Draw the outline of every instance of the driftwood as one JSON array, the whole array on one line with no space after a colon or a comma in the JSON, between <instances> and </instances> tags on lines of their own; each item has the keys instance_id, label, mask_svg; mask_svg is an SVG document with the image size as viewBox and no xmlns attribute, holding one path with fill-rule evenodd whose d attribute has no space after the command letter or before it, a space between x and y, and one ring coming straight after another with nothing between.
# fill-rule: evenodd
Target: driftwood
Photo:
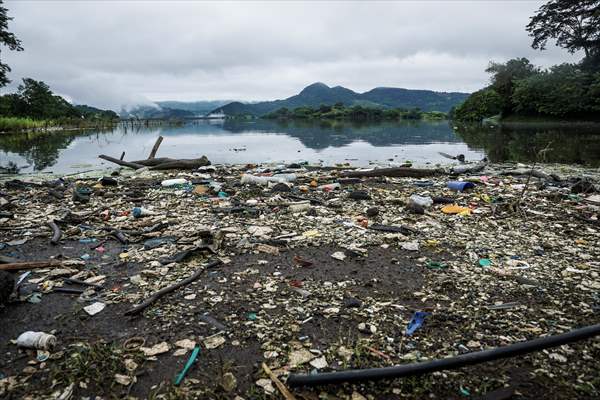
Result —
<instances>
[{"instance_id":1,"label":"driftwood","mask_svg":"<svg viewBox=\"0 0 600 400\"><path fill-rule=\"evenodd\" d=\"M107 161L123 166L129 167L135 169L135 170L143 168L145 166L138 164L121 160L105 155L99 155L98 157Z\"/></svg>"},{"instance_id":2,"label":"driftwood","mask_svg":"<svg viewBox=\"0 0 600 400\"><path fill-rule=\"evenodd\" d=\"M138 164L140 165L149 167L158 165L162 163L171 162L177 161L177 159L163 157L161 158L157 158L133 161L134 164Z\"/></svg>"},{"instance_id":3,"label":"driftwood","mask_svg":"<svg viewBox=\"0 0 600 400\"><path fill-rule=\"evenodd\" d=\"M210 162L205 155L200 158L196 159L186 159L174 160L171 162L167 162L159 164L155 166L150 167L151 170L156 170L179 169L194 169L199 167L206 166L210 165Z\"/></svg>"},{"instance_id":4,"label":"driftwood","mask_svg":"<svg viewBox=\"0 0 600 400\"><path fill-rule=\"evenodd\" d=\"M51 244L55 245L59 244L59 242L62 236L62 233L60 229L53 219L47 222L47 224L51 229L53 233L52 237L51 238Z\"/></svg>"},{"instance_id":5,"label":"driftwood","mask_svg":"<svg viewBox=\"0 0 600 400\"><path fill-rule=\"evenodd\" d=\"M162 297L167 294L172 292L181 287L187 285L192 282L198 279L206 269L212 268L220 264L222 262L219 260L214 260L205 266L198 269L192 275L185 279L170 286L164 288L158 291L152 295L142 303L132 308L124 313L124 315L137 315Z\"/></svg>"},{"instance_id":6,"label":"driftwood","mask_svg":"<svg viewBox=\"0 0 600 400\"><path fill-rule=\"evenodd\" d=\"M384 168L365 171L354 171L344 172L339 175L342 177L348 178L359 177L411 177L415 178L428 177L442 174L444 170L438 169L421 169L406 167L396 167L394 168Z\"/></svg>"},{"instance_id":7,"label":"driftwood","mask_svg":"<svg viewBox=\"0 0 600 400\"><path fill-rule=\"evenodd\" d=\"M159 136L156 141L148 157L148 159L154 159L159 147L163 140L163 136Z\"/></svg>"},{"instance_id":8,"label":"driftwood","mask_svg":"<svg viewBox=\"0 0 600 400\"><path fill-rule=\"evenodd\" d=\"M183 169L193 169L204 166L210 165L210 162L205 155L197 159L183 159L161 158L157 158L145 160L139 160L132 162L123 161L106 155L99 155L100 158L119 165L129 167L135 169L135 170L147 167L152 170Z\"/></svg>"},{"instance_id":9,"label":"driftwood","mask_svg":"<svg viewBox=\"0 0 600 400\"><path fill-rule=\"evenodd\" d=\"M59 261L51 260L53 261L38 261L18 262L12 263L0 264L0 270L9 271L25 270L47 268L60 266L63 264Z\"/></svg>"}]
</instances>

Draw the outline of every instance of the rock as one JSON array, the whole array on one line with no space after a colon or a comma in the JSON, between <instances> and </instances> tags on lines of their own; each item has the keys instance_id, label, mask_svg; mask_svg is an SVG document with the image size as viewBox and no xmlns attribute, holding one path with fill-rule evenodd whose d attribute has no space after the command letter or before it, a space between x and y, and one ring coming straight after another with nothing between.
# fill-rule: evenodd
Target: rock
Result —
<instances>
[{"instance_id":1,"label":"rock","mask_svg":"<svg viewBox=\"0 0 600 400\"><path fill-rule=\"evenodd\" d=\"M351 199L356 200L370 200L371 198L371 196L366 191L362 191L358 190L359 191L354 191L350 193L348 197Z\"/></svg>"},{"instance_id":2,"label":"rock","mask_svg":"<svg viewBox=\"0 0 600 400\"><path fill-rule=\"evenodd\" d=\"M328 364L326 360L325 356L321 356L323 357L316 358L310 361L309 364L313 367L317 369L323 369L328 367Z\"/></svg>"},{"instance_id":3,"label":"rock","mask_svg":"<svg viewBox=\"0 0 600 400\"><path fill-rule=\"evenodd\" d=\"M303 348L302 349L296 350L291 353L290 352L288 364L290 368L294 368L298 366L306 363L314 359L315 355Z\"/></svg>"},{"instance_id":4,"label":"rock","mask_svg":"<svg viewBox=\"0 0 600 400\"><path fill-rule=\"evenodd\" d=\"M379 208L377 207L371 207L366 210L366 213L367 217L373 218L379 214Z\"/></svg>"},{"instance_id":5,"label":"rock","mask_svg":"<svg viewBox=\"0 0 600 400\"><path fill-rule=\"evenodd\" d=\"M362 302L360 300L353 297L347 297L343 300L345 308L357 308L361 306L362 304Z\"/></svg>"},{"instance_id":6,"label":"rock","mask_svg":"<svg viewBox=\"0 0 600 400\"><path fill-rule=\"evenodd\" d=\"M282 182L278 183L277 183L271 188L271 192L289 192L291 191L290 187L286 184Z\"/></svg>"},{"instance_id":7,"label":"rock","mask_svg":"<svg viewBox=\"0 0 600 400\"><path fill-rule=\"evenodd\" d=\"M330 256L333 258L340 261L344 261L346 258L346 256L344 252L340 251L336 252L335 252Z\"/></svg>"}]
</instances>

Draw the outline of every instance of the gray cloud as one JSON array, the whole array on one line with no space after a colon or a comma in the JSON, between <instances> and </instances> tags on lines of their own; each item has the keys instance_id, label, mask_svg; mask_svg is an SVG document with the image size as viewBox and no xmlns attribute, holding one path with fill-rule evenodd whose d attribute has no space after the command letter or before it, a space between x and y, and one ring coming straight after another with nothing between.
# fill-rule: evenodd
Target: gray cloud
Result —
<instances>
[{"instance_id":1,"label":"gray cloud","mask_svg":"<svg viewBox=\"0 0 600 400\"><path fill-rule=\"evenodd\" d=\"M523 55L543 67L580 58L553 47L544 52L533 51L524 27L533 13L544 1L413 1L382 2L244 2L143 1L21 1L5 2L15 20L9 26L22 40L26 51L19 53L2 52L2 56L13 67L11 90L23 76L45 81L57 92L77 102L115 108L122 105L162 100L230 99L257 100L288 97L309 83L318 81L362 91L378 86L389 86L454 91L473 91L486 84L489 76L483 71L490 60L500 61Z\"/></svg>"}]
</instances>

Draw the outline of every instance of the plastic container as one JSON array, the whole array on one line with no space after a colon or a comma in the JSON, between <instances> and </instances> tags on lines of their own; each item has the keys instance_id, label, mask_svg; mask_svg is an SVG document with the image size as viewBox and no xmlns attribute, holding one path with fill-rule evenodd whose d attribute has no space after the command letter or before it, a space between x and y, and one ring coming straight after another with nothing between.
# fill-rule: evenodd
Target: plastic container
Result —
<instances>
[{"instance_id":1,"label":"plastic container","mask_svg":"<svg viewBox=\"0 0 600 400\"><path fill-rule=\"evenodd\" d=\"M57 339L54 335L49 334L42 332L27 331L21 334L17 339L17 346L22 347L28 348L45 350L50 349L56 345Z\"/></svg>"},{"instance_id":2,"label":"plastic container","mask_svg":"<svg viewBox=\"0 0 600 400\"><path fill-rule=\"evenodd\" d=\"M241 180L241 184L255 184L265 186L271 182L276 183L282 183L291 182L295 181L297 177L296 174L278 174L271 176L257 176L249 174L243 174Z\"/></svg>"},{"instance_id":3,"label":"plastic container","mask_svg":"<svg viewBox=\"0 0 600 400\"><path fill-rule=\"evenodd\" d=\"M341 189L341 187L340 183L336 183L338 182L334 183L318 186L317 189L322 191L327 192L332 191L337 189Z\"/></svg>"},{"instance_id":4,"label":"plastic container","mask_svg":"<svg viewBox=\"0 0 600 400\"><path fill-rule=\"evenodd\" d=\"M186 179L182 178L176 178L178 179L173 179L163 180L160 184L164 187L170 187L174 186L183 185L187 184L188 182Z\"/></svg>"},{"instance_id":5,"label":"plastic container","mask_svg":"<svg viewBox=\"0 0 600 400\"><path fill-rule=\"evenodd\" d=\"M308 211L311 207L310 202L305 202L301 203L291 204L288 208L288 210L292 213L298 213Z\"/></svg>"},{"instance_id":6,"label":"plastic container","mask_svg":"<svg viewBox=\"0 0 600 400\"><path fill-rule=\"evenodd\" d=\"M132 214L134 218L140 218L142 217L154 215L155 214L151 211L142 207L134 207L132 211Z\"/></svg>"},{"instance_id":7,"label":"plastic container","mask_svg":"<svg viewBox=\"0 0 600 400\"><path fill-rule=\"evenodd\" d=\"M464 191L475 187L475 185L471 182L455 181L451 181L447 183L447 187L453 190L460 191Z\"/></svg>"},{"instance_id":8,"label":"plastic container","mask_svg":"<svg viewBox=\"0 0 600 400\"><path fill-rule=\"evenodd\" d=\"M421 207L425 208L430 207L433 203L433 199L430 197L421 196L417 195L411 195L409 199L409 202L415 205L421 206Z\"/></svg>"}]
</instances>

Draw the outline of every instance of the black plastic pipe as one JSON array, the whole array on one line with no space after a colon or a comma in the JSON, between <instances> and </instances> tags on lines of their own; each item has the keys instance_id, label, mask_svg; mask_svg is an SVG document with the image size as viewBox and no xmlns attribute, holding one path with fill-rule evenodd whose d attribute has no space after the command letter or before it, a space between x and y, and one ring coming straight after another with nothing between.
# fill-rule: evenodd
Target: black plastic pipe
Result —
<instances>
[{"instance_id":1,"label":"black plastic pipe","mask_svg":"<svg viewBox=\"0 0 600 400\"><path fill-rule=\"evenodd\" d=\"M286 381L289 386L313 386L337 383L365 381L370 380L391 379L424 374L442 370L455 369L465 366L521 355L586 339L600 335L600 323L557 335L540 338L493 349L469 353L450 358L443 359L426 362L408 364L390 367L353 370L313 374L291 374Z\"/></svg>"}]
</instances>

